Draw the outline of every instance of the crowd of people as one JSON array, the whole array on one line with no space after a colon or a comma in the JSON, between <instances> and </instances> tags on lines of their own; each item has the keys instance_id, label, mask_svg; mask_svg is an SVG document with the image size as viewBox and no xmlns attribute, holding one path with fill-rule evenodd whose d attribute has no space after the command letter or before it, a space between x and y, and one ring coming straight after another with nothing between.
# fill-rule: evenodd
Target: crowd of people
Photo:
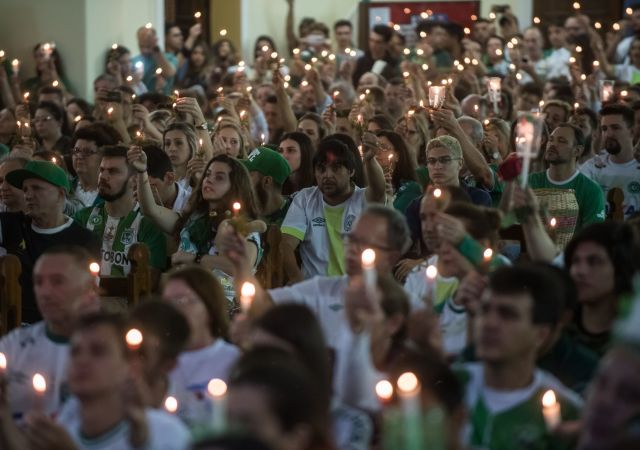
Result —
<instances>
[{"instance_id":1,"label":"crowd of people","mask_svg":"<svg viewBox=\"0 0 640 450\"><path fill-rule=\"evenodd\" d=\"M0 338L0 448L12 450L123 449L309 450L628 449L640 447L640 277L640 54L640 3L631 2L615 24L600 23L574 6L560 21L523 26L508 7L497 6L467 29L437 11L417 11L410 32L393 24L374 24L363 49L354 42L353 23L343 19L329 25L306 16L294 30L294 17L301 5L287 0L287 48L278 50L271 36L260 36L244 61L231 40L221 37L208 45L199 19L187 30L167 23L162 46L151 23L137 29L138 55L118 43L106 50L103 73L94 80L94 99L78 98L64 71L63 52L50 41L33 47L36 75L28 79L8 53L0 52L0 251L19 257L22 297L0 301L20 305L16 327ZM147 248L153 296L135 305L109 295L105 280L132 274L131 248L138 243Z\"/></svg>"}]
</instances>

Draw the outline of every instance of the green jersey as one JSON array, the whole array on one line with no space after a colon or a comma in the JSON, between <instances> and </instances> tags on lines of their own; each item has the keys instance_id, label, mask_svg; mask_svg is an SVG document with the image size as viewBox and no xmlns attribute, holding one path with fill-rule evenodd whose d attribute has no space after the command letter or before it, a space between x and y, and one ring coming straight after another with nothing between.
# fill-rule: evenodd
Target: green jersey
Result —
<instances>
[{"instance_id":1,"label":"green jersey","mask_svg":"<svg viewBox=\"0 0 640 450\"><path fill-rule=\"evenodd\" d=\"M422 195L423 191L421 187L417 182L413 181L408 181L404 180L406 181L402 181L395 195L393 203L394 208L404 214L407 208L412 201Z\"/></svg>"},{"instance_id":2,"label":"green jersey","mask_svg":"<svg viewBox=\"0 0 640 450\"><path fill-rule=\"evenodd\" d=\"M131 267L128 257L129 250L132 245L139 242L146 244L150 252L150 266L163 271L166 263L166 242L165 235L148 219L143 216L137 204L127 216L120 218L115 218L108 215L104 204L93 207L85 208L77 212L74 218L78 223L91 231L101 239L101 270L100 275L107 276L123 277L129 274Z\"/></svg>"},{"instance_id":3,"label":"green jersey","mask_svg":"<svg viewBox=\"0 0 640 450\"><path fill-rule=\"evenodd\" d=\"M578 419L582 401L579 396L568 389L553 376L539 369L534 371L532 384L522 389L511 391L500 391L488 388L485 383L482 364L472 363L460 367L458 373L465 386L465 400L469 413L467 436L469 447L476 449L507 450L524 448L534 450L571 448L571 445L548 432L542 411L542 397L547 390L553 390L560 405L561 416L563 421Z\"/></svg>"}]
</instances>

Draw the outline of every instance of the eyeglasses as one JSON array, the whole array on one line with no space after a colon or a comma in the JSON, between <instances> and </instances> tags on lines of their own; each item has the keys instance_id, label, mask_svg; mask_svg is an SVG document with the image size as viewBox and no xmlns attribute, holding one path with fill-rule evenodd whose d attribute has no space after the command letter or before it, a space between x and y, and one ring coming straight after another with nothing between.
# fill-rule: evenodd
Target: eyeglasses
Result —
<instances>
[{"instance_id":1,"label":"eyeglasses","mask_svg":"<svg viewBox=\"0 0 640 450\"><path fill-rule=\"evenodd\" d=\"M95 150L81 149L75 146L72 150L72 154L75 156L89 157L98 154L98 150Z\"/></svg>"},{"instance_id":2,"label":"eyeglasses","mask_svg":"<svg viewBox=\"0 0 640 450\"><path fill-rule=\"evenodd\" d=\"M449 156L442 156L444 157L434 158L428 158L426 159L427 165L431 166L435 166L438 162L439 163L444 166L448 166L452 161L456 160L460 160L462 158L453 158Z\"/></svg>"},{"instance_id":3,"label":"eyeglasses","mask_svg":"<svg viewBox=\"0 0 640 450\"><path fill-rule=\"evenodd\" d=\"M47 122L53 119L52 116L46 116L44 117L34 117L32 121L34 124L42 122L42 123Z\"/></svg>"},{"instance_id":4,"label":"eyeglasses","mask_svg":"<svg viewBox=\"0 0 640 450\"><path fill-rule=\"evenodd\" d=\"M370 248L385 251L394 251L394 249L386 246L382 246L377 244L373 244L365 241L350 233L343 233L342 235L343 245L346 247L351 245L357 247L359 250L365 248Z\"/></svg>"}]
</instances>

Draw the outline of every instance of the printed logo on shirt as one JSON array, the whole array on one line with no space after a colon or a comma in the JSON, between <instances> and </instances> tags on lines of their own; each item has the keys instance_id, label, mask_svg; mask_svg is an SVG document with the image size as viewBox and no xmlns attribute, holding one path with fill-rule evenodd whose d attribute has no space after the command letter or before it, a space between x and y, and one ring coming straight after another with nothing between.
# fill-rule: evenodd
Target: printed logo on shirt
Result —
<instances>
[{"instance_id":1,"label":"printed logo on shirt","mask_svg":"<svg viewBox=\"0 0 640 450\"><path fill-rule=\"evenodd\" d=\"M121 243L125 245L129 245L133 243L134 239L134 230L132 229L127 229L123 231L121 238Z\"/></svg>"},{"instance_id":2,"label":"printed logo on shirt","mask_svg":"<svg viewBox=\"0 0 640 450\"><path fill-rule=\"evenodd\" d=\"M355 221L356 216L352 214L349 215L345 217L344 228L345 232L349 232L350 231L354 221Z\"/></svg>"},{"instance_id":3,"label":"printed logo on shirt","mask_svg":"<svg viewBox=\"0 0 640 450\"><path fill-rule=\"evenodd\" d=\"M312 220L313 226L316 227L324 227L326 223L326 222L325 218L321 217L317 217L313 219Z\"/></svg>"},{"instance_id":4,"label":"printed logo on shirt","mask_svg":"<svg viewBox=\"0 0 640 450\"><path fill-rule=\"evenodd\" d=\"M340 303L335 303L330 305L329 304L329 309L331 309L333 311L339 311L343 309L345 307Z\"/></svg>"},{"instance_id":5,"label":"printed logo on shirt","mask_svg":"<svg viewBox=\"0 0 640 450\"><path fill-rule=\"evenodd\" d=\"M640 193L640 183L635 181L633 181L627 186L627 190L631 193L636 194Z\"/></svg>"},{"instance_id":6,"label":"printed logo on shirt","mask_svg":"<svg viewBox=\"0 0 640 450\"><path fill-rule=\"evenodd\" d=\"M90 224L95 226L100 224L102 221L102 217L99 215L92 215L90 218Z\"/></svg>"},{"instance_id":7,"label":"printed logo on shirt","mask_svg":"<svg viewBox=\"0 0 640 450\"><path fill-rule=\"evenodd\" d=\"M121 252L110 250L111 251L106 251L102 250L102 261L106 263L111 263L116 265L127 266L129 265L129 260L125 252Z\"/></svg>"}]
</instances>

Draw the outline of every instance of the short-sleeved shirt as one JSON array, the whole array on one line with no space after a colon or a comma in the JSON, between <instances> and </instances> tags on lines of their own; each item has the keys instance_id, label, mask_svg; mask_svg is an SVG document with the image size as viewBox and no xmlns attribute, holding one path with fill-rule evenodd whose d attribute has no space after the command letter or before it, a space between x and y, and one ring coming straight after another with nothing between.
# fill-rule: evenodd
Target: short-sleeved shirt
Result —
<instances>
[{"instance_id":1,"label":"short-sleeved shirt","mask_svg":"<svg viewBox=\"0 0 640 450\"><path fill-rule=\"evenodd\" d=\"M612 161L610 155L597 155L585 162L580 168L580 172L598 184L603 190L606 198L611 189L619 188L622 191L624 198L622 205L625 220L640 210L640 163L634 159L626 163L619 164ZM611 211L612 204L607 203L607 214Z\"/></svg>"},{"instance_id":2,"label":"short-sleeved shirt","mask_svg":"<svg viewBox=\"0 0 640 450\"><path fill-rule=\"evenodd\" d=\"M549 176L549 171L533 173L529 177L529 186L534 190L539 189L562 190L569 190L573 191L579 209L575 224L575 231L578 231L587 225L592 223L604 221L605 217L604 196L602 189L594 182L577 170L569 179L560 182L552 181ZM562 217L562 211L559 211L555 216Z\"/></svg>"},{"instance_id":3,"label":"short-sleeved shirt","mask_svg":"<svg viewBox=\"0 0 640 450\"><path fill-rule=\"evenodd\" d=\"M281 227L281 232L292 236L301 241L299 249L302 262L302 271L306 279L314 276L337 275L344 275L344 249L341 238L343 234L349 232L355 220L359 217L366 205L366 189L355 187L351 196L343 204L332 206L328 205L324 202L322 193L317 186L302 189L296 194Z\"/></svg>"},{"instance_id":4,"label":"short-sleeved shirt","mask_svg":"<svg viewBox=\"0 0 640 450\"><path fill-rule=\"evenodd\" d=\"M293 196L285 196L283 203L279 209L269 215L264 217L265 223L266 221L267 226L274 225L280 227L286 216L290 206L293 200Z\"/></svg>"},{"instance_id":5,"label":"short-sleeved shirt","mask_svg":"<svg viewBox=\"0 0 640 450\"><path fill-rule=\"evenodd\" d=\"M102 241L101 252L101 275L108 276L122 277L128 275L131 269L128 253L131 246L136 243L144 243L150 251L150 265L159 270L163 270L166 263L166 239L164 234L147 218L143 216L138 204L124 217L116 218L109 216L104 204L90 208L86 208L76 213L75 220L96 235Z\"/></svg>"},{"instance_id":6,"label":"short-sleeved shirt","mask_svg":"<svg viewBox=\"0 0 640 450\"><path fill-rule=\"evenodd\" d=\"M131 64L134 68L136 63L141 62L144 64L144 69L142 81L150 92L156 91L155 84L156 86L156 74L155 72L158 67L152 55L144 55L140 54L132 58ZM175 77L165 78L165 84L162 93L169 96L172 92L173 83ZM177 57L171 53L165 52L164 56L171 65L175 68L177 67L178 63Z\"/></svg>"},{"instance_id":7,"label":"short-sleeved shirt","mask_svg":"<svg viewBox=\"0 0 640 450\"><path fill-rule=\"evenodd\" d=\"M395 194L395 197L393 203L393 207L397 210L404 214L407 208L412 201L422 195L423 191L422 187L417 182L413 181L403 181L400 185Z\"/></svg>"},{"instance_id":8,"label":"short-sleeved shirt","mask_svg":"<svg viewBox=\"0 0 640 450\"><path fill-rule=\"evenodd\" d=\"M32 279L33 269L36 261L47 248L57 245L77 245L86 248L97 259L100 254L98 241L92 233L76 223L69 217L62 226L49 229L42 229L35 226L29 217L22 213L5 212L0 214L0 246L4 247L7 253L17 255L21 262L22 270L20 278L22 289L22 298L23 322L32 323L41 320L41 316L36 306Z\"/></svg>"},{"instance_id":9,"label":"short-sleeved shirt","mask_svg":"<svg viewBox=\"0 0 640 450\"><path fill-rule=\"evenodd\" d=\"M33 409L35 400L32 379L36 373L42 374L47 383L47 387L42 404L45 412L50 414L56 412L65 400L66 394L66 376L69 353L69 347L67 339L49 333L43 321L33 325L16 329L7 335L0 339L0 350L7 359L7 377L9 384L8 394L9 408L14 419L20 420L24 414Z\"/></svg>"}]
</instances>

